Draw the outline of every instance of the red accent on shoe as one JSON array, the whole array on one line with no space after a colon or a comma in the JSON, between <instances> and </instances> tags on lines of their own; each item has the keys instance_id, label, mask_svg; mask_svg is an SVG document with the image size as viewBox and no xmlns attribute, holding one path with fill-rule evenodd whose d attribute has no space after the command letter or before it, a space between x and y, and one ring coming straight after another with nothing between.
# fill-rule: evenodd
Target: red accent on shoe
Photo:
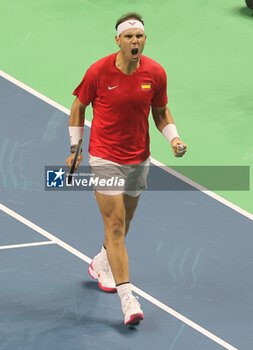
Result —
<instances>
[{"instance_id":1,"label":"red accent on shoe","mask_svg":"<svg viewBox=\"0 0 253 350\"><path fill-rule=\"evenodd\" d=\"M142 313L137 313L132 315L131 315L129 320L124 324L127 325L132 325L137 323L143 320L144 318L144 314Z\"/></svg>"},{"instance_id":2,"label":"red accent on shoe","mask_svg":"<svg viewBox=\"0 0 253 350\"><path fill-rule=\"evenodd\" d=\"M98 285L101 290L108 293L115 293L117 292L117 288L116 287L108 288L110 287L105 287L101 284L102 283L98 281ZM98 279L100 276L100 274L98 274L98 278L94 277L95 276L91 273L91 269L96 275L96 273L93 267L93 261L92 261L89 267L88 272L91 277L95 280L99 280Z\"/></svg>"},{"instance_id":3,"label":"red accent on shoe","mask_svg":"<svg viewBox=\"0 0 253 350\"><path fill-rule=\"evenodd\" d=\"M109 293L115 293L117 292L117 288L116 287L108 288L110 287L105 287L99 282L98 281L99 288L103 291Z\"/></svg>"},{"instance_id":4,"label":"red accent on shoe","mask_svg":"<svg viewBox=\"0 0 253 350\"><path fill-rule=\"evenodd\" d=\"M92 261L89 267L88 272L91 277L95 280L97 280L92 274L90 271L90 270L94 271L93 265L93 261Z\"/></svg>"}]
</instances>

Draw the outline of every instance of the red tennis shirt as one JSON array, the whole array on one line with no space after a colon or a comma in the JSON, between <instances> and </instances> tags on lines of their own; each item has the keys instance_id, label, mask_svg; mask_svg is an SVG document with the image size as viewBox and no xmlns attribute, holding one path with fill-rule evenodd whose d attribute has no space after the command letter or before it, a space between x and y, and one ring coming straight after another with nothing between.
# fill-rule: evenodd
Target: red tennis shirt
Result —
<instances>
[{"instance_id":1,"label":"red tennis shirt","mask_svg":"<svg viewBox=\"0 0 253 350\"><path fill-rule=\"evenodd\" d=\"M137 164L146 160L150 154L149 143L150 145L148 118L151 106L159 108L166 105L168 101L167 94L167 80L165 71L158 63L147 57L142 55L140 61L140 66L132 75L126 75L115 66L117 52L102 59L90 66L78 87L74 90L73 94L78 97L81 103L87 106L91 103L93 108L93 117L91 129L89 148L89 154L116 162L120 164Z\"/></svg>"}]
</instances>

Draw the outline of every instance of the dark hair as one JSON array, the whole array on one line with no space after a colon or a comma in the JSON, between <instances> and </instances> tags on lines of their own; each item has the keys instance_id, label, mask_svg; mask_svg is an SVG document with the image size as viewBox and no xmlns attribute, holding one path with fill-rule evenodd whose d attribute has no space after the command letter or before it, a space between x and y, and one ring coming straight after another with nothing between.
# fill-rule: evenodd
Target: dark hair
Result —
<instances>
[{"instance_id":1,"label":"dark hair","mask_svg":"<svg viewBox=\"0 0 253 350\"><path fill-rule=\"evenodd\" d=\"M130 12L128 13L127 13L123 15L118 19L116 23L115 28L117 30L118 25L129 19L135 19L139 21L144 25L144 22L141 15L135 12Z\"/></svg>"}]
</instances>

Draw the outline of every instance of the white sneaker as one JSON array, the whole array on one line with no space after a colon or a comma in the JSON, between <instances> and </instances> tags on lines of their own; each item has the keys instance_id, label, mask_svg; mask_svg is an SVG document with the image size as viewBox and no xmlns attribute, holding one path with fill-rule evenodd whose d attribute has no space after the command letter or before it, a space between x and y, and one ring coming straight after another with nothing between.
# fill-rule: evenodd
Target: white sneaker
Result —
<instances>
[{"instance_id":1,"label":"white sneaker","mask_svg":"<svg viewBox=\"0 0 253 350\"><path fill-rule=\"evenodd\" d=\"M100 289L104 291L109 293L113 293L117 292L116 286L112 273L109 263L107 259L103 259L103 261L102 261L100 252L99 254L95 256L90 265L88 271L90 275L93 279L98 280L98 284Z\"/></svg>"},{"instance_id":2,"label":"white sneaker","mask_svg":"<svg viewBox=\"0 0 253 350\"><path fill-rule=\"evenodd\" d=\"M124 319L124 324L126 325L130 325L135 324L144 319L144 315L143 312L140 307L140 303L137 301L138 297L135 297L131 294L127 294L122 298L121 302L122 310L125 316Z\"/></svg>"}]
</instances>

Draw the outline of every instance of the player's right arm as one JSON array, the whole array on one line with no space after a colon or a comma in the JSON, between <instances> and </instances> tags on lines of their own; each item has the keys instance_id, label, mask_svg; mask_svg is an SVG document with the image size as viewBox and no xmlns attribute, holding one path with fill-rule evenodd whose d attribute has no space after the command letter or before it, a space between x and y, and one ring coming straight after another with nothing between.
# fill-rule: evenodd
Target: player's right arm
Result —
<instances>
[{"instance_id":1,"label":"player's right arm","mask_svg":"<svg viewBox=\"0 0 253 350\"><path fill-rule=\"evenodd\" d=\"M74 158L75 152L75 145L76 147L80 138L83 138L83 133L85 116L85 112L86 106L82 104L78 98L76 98L73 103L71 109L69 120L70 141L71 143L71 152L70 156L66 159L66 162L70 169ZM76 165L76 170L83 158L81 153L80 152Z\"/></svg>"}]
</instances>

